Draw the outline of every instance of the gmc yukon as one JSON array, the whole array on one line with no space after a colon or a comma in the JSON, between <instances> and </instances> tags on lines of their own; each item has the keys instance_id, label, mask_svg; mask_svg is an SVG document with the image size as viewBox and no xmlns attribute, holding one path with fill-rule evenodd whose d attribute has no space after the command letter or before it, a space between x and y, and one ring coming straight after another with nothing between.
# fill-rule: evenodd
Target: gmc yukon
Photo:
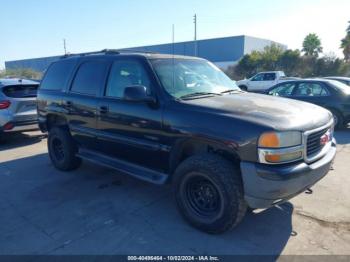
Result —
<instances>
[{"instance_id":1,"label":"gmc yukon","mask_svg":"<svg viewBox=\"0 0 350 262\"><path fill-rule=\"evenodd\" d=\"M78 168L82 159L90 161L155 184L172 183L178 208L183 217L193 226L208 233L220 233L235 227L243 218L248 208L267 208L284 202L309 188L326 175L336 154L336 145L333 136L333 117L329 111L311 104L283 98L243 92L221 71L211 63L203 59L191 57L109 50L67 56L49 66L41 83L38 93L38 106L39 124L42 131L48 133L48 148L51 161L57 169L66 171Z\"/></svg>"}]
</instances>

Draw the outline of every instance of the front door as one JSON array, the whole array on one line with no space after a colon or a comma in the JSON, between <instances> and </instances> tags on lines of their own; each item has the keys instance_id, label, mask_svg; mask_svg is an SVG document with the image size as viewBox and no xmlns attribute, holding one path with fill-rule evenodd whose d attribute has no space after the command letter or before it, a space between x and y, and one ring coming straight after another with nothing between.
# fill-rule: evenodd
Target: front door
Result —
<instances>
[{"instance_id":1,"label":"front door","mask_svg":"<svg viewBox=\"0 0 350 262\"><path fill-rule=\"evenodd\" d=\"M137 164L163 172L167 165L167 149L162 144L162 115L161 106L154 104L149 104L145 102L135 102L127 101L123 99L125 87L138 85L146 87L150 96L156 97L155 86L155 81L150 73L149 67L145 61L141 59L135 58L120 57L115 60L111 67L106 88L98 104L98 128L99 130L98 139L100 147L103 153L108 155L128 162Z\"/></svg>"}]
</instances>

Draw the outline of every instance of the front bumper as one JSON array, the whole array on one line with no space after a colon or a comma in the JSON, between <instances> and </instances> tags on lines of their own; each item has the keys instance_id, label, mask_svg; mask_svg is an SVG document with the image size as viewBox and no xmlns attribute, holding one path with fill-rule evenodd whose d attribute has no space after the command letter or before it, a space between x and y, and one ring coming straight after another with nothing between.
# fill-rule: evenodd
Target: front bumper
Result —
<instances>
[{"instance_id":1,"label":"front bumper","mask_svg":"<svg viewBox=\"0 0 350 262\"><path fill-rule=\"evenodd\" d=\"M248 162L241 162L241 170L246 201L251 208L267 208L284 202L304 191L313 185L327 174L336 155L336 143L333 139L332 145L327 154L317 161L311 164L302 163L281 165L282 166L270 165Z\"/></svg>"}]
</instances>

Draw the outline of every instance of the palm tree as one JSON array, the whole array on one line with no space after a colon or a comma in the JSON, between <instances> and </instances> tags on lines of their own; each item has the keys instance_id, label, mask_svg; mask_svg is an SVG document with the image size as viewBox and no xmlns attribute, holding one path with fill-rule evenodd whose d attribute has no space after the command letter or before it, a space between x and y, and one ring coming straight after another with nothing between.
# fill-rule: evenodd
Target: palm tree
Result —
<instances>
[{"instance_id":1,"label":"palm tree","mask_svg":"<svg viewBox=\"0 0 350 262\"><path fill-rule=\"evenodd\" d=\"M304 52L306 56L313 56L317 57L322 51L323 49L321 45L321 41L317 35L318 34L313 33L309 33L305 38L303 42L303 47L302 51Z\"/></svg>"},{"instance_id":2,"label":"palm tree","mask_svg":"<svg viewBox=\"0 0 350 262\"><path fill-rule=\"evenodd\" d=\"M344 58L346 61L350 61L350 22L349 20L349 25L346 30L347 34L344 39L341 40L341 47L343 50Z\"/></svg>"}]
</instances>

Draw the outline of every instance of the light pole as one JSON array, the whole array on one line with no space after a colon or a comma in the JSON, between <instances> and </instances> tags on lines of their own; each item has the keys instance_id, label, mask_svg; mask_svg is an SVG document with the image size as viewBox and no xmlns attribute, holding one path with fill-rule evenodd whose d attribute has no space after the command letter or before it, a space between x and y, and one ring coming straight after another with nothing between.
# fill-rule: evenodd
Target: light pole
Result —
<instances>
[{"instance_id":1,"label":"light pole","mask_svg":"<svg viewBox=\"0 0 350 262\"><path fill-rule=\"evenodd\" d=\"M194 18L194 42L195 56L198 56L198 52L197 39L197 16L195 13Z\"/></svg>"}]
</instances>

